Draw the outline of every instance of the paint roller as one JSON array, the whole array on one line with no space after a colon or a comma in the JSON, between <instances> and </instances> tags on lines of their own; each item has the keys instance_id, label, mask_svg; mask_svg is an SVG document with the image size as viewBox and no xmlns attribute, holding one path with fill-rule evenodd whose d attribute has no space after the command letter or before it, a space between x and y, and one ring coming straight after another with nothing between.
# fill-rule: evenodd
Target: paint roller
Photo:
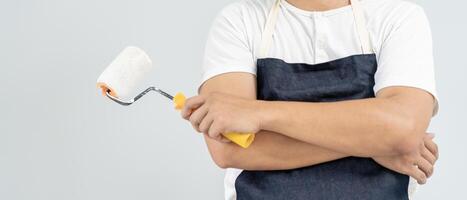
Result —
<instances>
[{"instance_id":1,"label":"paint roller","mask_svg":"<svg viewBox=\"0 0 467 200\"><path fill-rule=\"evenodd\" d=\"M121 105L128 106L132 104L139 99L151 91L154 91L168 98L173 101L175 109L179 110L183 108L186 98L183 93L180 92L173 96L155 87L150 87L140 93L135 97L127 101L122 99L128 99L130 94L135 90L137 86L153 68L152 62L148 55L141 49L137 47L127 47L120 53L102 73L97 80L97 87L101 89L103 94L113 101ZM242 147L246 148L253 142L255 134L249 133L228 132L230 133L223 133L223 136Z\"/></svg>"}]
</instances>

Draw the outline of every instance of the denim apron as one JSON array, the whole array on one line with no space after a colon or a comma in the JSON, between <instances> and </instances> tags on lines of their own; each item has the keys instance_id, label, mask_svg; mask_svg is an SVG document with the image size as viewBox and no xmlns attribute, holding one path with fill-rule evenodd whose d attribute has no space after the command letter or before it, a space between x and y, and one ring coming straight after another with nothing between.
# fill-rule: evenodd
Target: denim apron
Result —
<instances>
[{"instance_id":1,"label":"denim apron","mask_svg":"<svg viewBox=\"0 0 467 200\"><path fill-rule=\"evenodd\" d=\"M331 102L375 97L373 89L375 82L374 77L377 67L376 57L370 44L369 34L365 26L365 19L358 0L350 0L356 25L363 53L319 64L287 63L279 59L266 57L272 38L272 34L276 21L280 0L277 0L270 12L263 33L262 42L257 63L257 98L262 100L275 101ZM355 200L401 200L408 199L408 191L409 177L385 168L369 158L349 157L304 168L289 170L267 171L242 171L235 181L235 188L238 200L302 200L306 199L327 200L338 200L342 199Z\"/></svg>"}]
</instances>

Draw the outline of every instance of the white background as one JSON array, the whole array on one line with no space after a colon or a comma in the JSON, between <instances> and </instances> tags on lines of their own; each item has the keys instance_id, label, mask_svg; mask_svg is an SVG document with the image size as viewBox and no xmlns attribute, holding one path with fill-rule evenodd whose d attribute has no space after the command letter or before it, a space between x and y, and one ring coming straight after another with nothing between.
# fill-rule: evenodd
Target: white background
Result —
<instances>
[{"instance_id":1,"label":"white background","mask_svg":"<svg viewBox=\"0 0 467 200\"><path fill-rule=\"evenodd\" d=\"M145 49L153 59L157 68L148 84L156 85L172 93L183 91L188 95L194 95L201 75L201 60L208 29L217 12L231 0L174 1L146 0L111 1L81 0L0 0L0 199L17 200L33 200L154 199L221 199L223 195L223 171L217 168L211 161L201 136L192 131L191 126L181 119L168 100L154 94L149 95L130 107L122 107L100 96L95 85L96 78L117 54L127 45L135 45ZM464 180L467 180L467 132L465 115L467 98L465 86L466 67L467 29L463 19L467 19L464 1L452 1L418 0L426 11L431 22L434 39L437 85L440 101L440 113L432 122L431 130L435 132L441 155L434 175L428 183L419 189L417 199L466 199Z\"/></svg>"}]
</instances>

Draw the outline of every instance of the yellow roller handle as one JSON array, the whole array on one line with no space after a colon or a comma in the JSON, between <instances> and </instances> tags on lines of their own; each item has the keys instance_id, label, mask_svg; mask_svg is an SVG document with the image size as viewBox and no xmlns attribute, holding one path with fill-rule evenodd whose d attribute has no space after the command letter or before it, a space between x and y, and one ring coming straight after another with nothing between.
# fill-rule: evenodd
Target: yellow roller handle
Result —
<instances>
[{"instance_id":1,"label":"yellow roller handle","mask_svg":"<svg viewBox=\"0 0 467 200\"><path fill-rule=\"evenodd\" d=\"M255 135L256 134L250 133L228 132L230 133L223 133L222 135L226 138L238 145L244 148L245 148L249 147L252 142L254 141ZM175 107L175 109L179 110L183 108L184 104L185 104L186 98L183 94L179 92L174 96L173 100Z\"/></svg>"}]
</instances>

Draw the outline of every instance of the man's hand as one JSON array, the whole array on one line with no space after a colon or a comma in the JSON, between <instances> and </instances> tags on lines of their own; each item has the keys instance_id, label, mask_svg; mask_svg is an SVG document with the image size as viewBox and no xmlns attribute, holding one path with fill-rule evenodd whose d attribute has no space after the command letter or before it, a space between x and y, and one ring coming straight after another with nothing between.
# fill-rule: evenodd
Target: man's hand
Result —
<instances>
[{"instance_id":1,"label":"man's hand","mask_svg":"<svg viewBox=\"0 0 467 200\"><path fill-rule=\"evenodd\" d=\"M429 133L425 137L423 141L424 142L420 144L420 148L415 151L408 154L402 155L393 156L385 157L374 157L373 159L378 163L387 168L392 170L412 177L416 179L419 184L424 184L427 180L433 173L434 165L438 158L439 154L437 145L433 141L434 134Z\"/></svg>"},{"instance_id":2,"label":"man's hand","mask_svg":"<svg viewBox=\"0 0 467 200\"><path fill-rule=\"evenodd\" d=\"M211 138L218 140L223 141L221 133L233 132L250 133L255 133L260 131L260 116L257 110L259 103L255 100L241 98L231 95L215 92L205 96L201 95L192 97L187 100L181 114L183 118L190 121L194 129L209 136Z\"/></svg>"}]
</instances>

